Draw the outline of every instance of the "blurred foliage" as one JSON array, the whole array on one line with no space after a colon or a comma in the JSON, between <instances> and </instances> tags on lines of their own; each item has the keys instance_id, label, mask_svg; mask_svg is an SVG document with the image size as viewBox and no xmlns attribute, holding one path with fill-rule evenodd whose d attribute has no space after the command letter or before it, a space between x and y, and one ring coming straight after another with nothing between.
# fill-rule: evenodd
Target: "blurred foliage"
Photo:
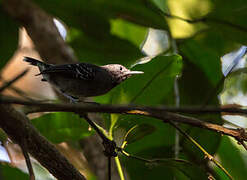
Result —
<instances>
[{"instance_id":1,"label":"blurred foliage","mask_svg":"<svg viewBox=\"0 0 247 180\"><path fill-rule=\"evenodd\" d=\"M199 0L190 1L174 0L117 0L111 1L93 0L89 1L85 0L55 0L51 1L43 0L35 0L34 2L46 11L64 22L68 27L68 34L67 41L81 61L100 64L117 63L130 66L136 63L138 59L144 57L141 48L148 34L148 28L161 29L172 35L181 34L171 37L172 51L177 53L176 55L168 54L160 54L147 62L138 63L132 69L146 72L142 75L136 75L115 88L106 95L94 98L98 103L107 104L127 104L131 103L145 105L166 105L175 106L176 97L179 101L181 106L201 106L205 105L218 106L219 102L217 95L222 89L222 85L216 90L217 85L223 77L221 70L220 57L247 42L247 22L246 0L225 1ZM125 149L128 153L149 159L156 158L174 158L175 131L173 127L158 120L151 118L131 115L104 115L105 127L114 139L127 140L129 141ZM121 161L131 179L183 179L207 179L208 173L212 174L217 179L226 179L225 174L218 168L209 165L202 153L190 142L181 136L179 158L187 159L190 163L173 162L149 164L138 160L120 156ZM236 179L245 179L245 174L247 167L246 158L229 139L216 133L184 125L179 126L198 142L212 155L217 155L221 163L232 175ZM46 114L38 118L33 119L32 122L41 133L54 143L77 141L92 134L87 123L76 115L72 113L60 113ZM16 24L6 15L2 9L0 0L0 68L2 68L13 54L17 45L17 37L18 29ZM239 88L246 92L246 74L240 82L238 77L227 79L225 86L228 90L237 83ZM195 115L201 120L220 124L224 123L220 115ZM8 172L16 170L3 165L1 171L4 177L19 176L17 172ZM164 15L169 12L180 17L192 20L191 22L175 18L170 18ZM179 87L179 99L175 93L174 82ZM180 25L176 26L175 20L180 21ZM127 137L124 136L132 128ZM182 8L183 3L187 6Z\"/></svg>"},{"instance_id":2,"label":"blurred foliage","mask_svg":"<svg viewBox=\"0 0 247 180\"><path fill-rule=\"evenodd\" d=\"M73 113L63 112L59 112L61 113L54 113L46 114L38 118L36 118L31 121L34 126L47 138L52 142L54 143L58 143L66 141L75 141L88 136L92 134L93 132L89 130L89 126L84 119L79 118L79 116Z\"/></svg>"},{"instance_id":3,"label":"blurred foliage","mask_svg":"<svg viewBox=\"0 0 247 180\"><path fill-rule=\"evenodd\" d=\"M22 180L27 180L29 179L28 175L16 168L11 167L7 165L0 165L0 178L4 180L11 180L15 179Z\"/></svg>"},{"instance_id":4,"label":"blurred foliage","mask_svg":"<svg viewBox=\"0 0 247 180\"><path fill-rule=\"evenodd\" d=\"M2 6L0 3L0 31L1 29L0 38L0 54L1 52L0 61L0 69L4 66L13 55L18 45L18 27L16 23L3 11Z\"/></svg>"}]
</instances>

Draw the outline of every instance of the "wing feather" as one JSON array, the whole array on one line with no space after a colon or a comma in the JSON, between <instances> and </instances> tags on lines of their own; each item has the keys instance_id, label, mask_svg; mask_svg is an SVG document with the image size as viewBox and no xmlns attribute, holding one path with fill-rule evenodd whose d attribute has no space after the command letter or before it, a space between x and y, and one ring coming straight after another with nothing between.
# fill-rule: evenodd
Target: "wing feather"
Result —
<instances>
[{"instance_id":1,"label":"wing feather","mask_svg":"<svg viewBox=\"0 0 247 180\"><path fill-rule=\"evenodd\" d=\"M90 80L94 79L97 68L96 68L97 66L91 64L84 63L80 63L76 64L72 64L58 65L51 66L48 68L39 73L42 74L48 74L59 73L59 75L68 77L73 78L86 80Z\"/></svg>"}]
</instances>

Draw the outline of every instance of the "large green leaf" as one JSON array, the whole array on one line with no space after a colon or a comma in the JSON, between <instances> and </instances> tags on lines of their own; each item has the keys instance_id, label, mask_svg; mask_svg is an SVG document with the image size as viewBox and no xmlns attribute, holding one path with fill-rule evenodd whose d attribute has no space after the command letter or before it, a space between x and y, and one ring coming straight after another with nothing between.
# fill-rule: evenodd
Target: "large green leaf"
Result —
<instances>
[{"instance_id":1,"label":"large green leaf","mask_svg":"<svg viewBox=\"0 0 247 180\"><path fill-rule=\"evenodd\" d=\"M241 180L245 180L246 178L246 171L247 167L246 158L246 151L241 152L236 145L234 145L230 138L224 136L220 144L219 150L217 152L218 157L219 155L219 159L222 164L233 177L234 179Z\"/></svg>"},{"instance_id":2,"label":"large green leaf","mask_svg":"<svg viewBox=\"0 0 247 180\"><path fill-rule=\"evenodd\" d=\"M0 69L2 68L13 55L18 45L18 27L11 18L6 15L2 8L2 5L0 5Z\"/></svg>"},{"instance_id":3,"label":"large green leaf","mask_svg":"<svg viewBox=\"0 0 247 180\"><path fill-rule=\"evenodd\" d=\"M177 55L167 56L162 56L162 55L154 58L150 61L146 63L137 65L131 70L143 71L145 73L140 75L136 75L130 78L115 88L108 94L105 97L109 98L107 102L118 103L135 103L139 104L152 105L165 104L167 99L173 96L173 85L175 77L179 75L181 71L182 67L182 61L181 56ZM96 99L99 100L104 99L104 97L98 98Z\"/></svg>"},{"instance_id":4,"label":"large green leaf","mask_svg":"<svg viewBox=\"0 0 247 180\"><path fill-rule=\"evenodd\" d=\"M89 127L85 120L81 118L77 115L73 113L61 112L57 113L54 113L46 114L38 118L36 118L31 121L34 126L41 132L41 134L48 138L51 142L58 143L66 141L75 141L90 135L92 134L92 131L88 131Z\"/></svg>"}]
</instances>

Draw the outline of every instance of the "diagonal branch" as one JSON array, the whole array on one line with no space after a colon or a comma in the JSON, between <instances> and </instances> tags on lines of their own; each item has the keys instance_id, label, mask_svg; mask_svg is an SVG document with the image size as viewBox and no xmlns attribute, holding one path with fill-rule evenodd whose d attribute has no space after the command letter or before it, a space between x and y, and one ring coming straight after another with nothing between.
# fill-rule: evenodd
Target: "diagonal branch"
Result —
<instances>
[{"instance_id":1,"label":"diagonal branch","mask_svg":"<svg viewBox=\"0 0 247 180\"><path fill-rule=\"evenodd\" d=\"M72 49L67 45L66 45L64 41L60 35L53 21L53 17L50 16L37 6L30 0L3 0L3 6L7 13L13 18L19 22L24 26L27 31L28 35L30 36L34 43L38 51L42 58L50 63L66 63L64 62L70 63L74 61L75 59Z\"/></svg>"},{"instance_id":2,"label":"diagonal branch","mask_svg":"<svg viewBox=\"0 0 247 180\"><path fill-rule=\"evenodd\" d=\"M0 93L4 91L4 90L10 86L15 82L24 76L28 71L28 69L25 70L9 81L5 82L0 88Z\"/></svg>"},{"instance_id":3,"label":"diagonal branch","mask_svg":"<svg viewBox=\"0 0 247 180\"><path fill-rule=\"evenodd\" d=\"M26 144L26 150L46 168L48 169L50 173L58 179L64 180L73 179L81 180L85 179L67 160L57 149L42 136L39 133L32 125L28 119L21 113L17 111L9 105L5 104L6 105L0 104L0 111L1 117L0 126L8 135L12 140L20 145Z\"/></svg>"}]
</instances>

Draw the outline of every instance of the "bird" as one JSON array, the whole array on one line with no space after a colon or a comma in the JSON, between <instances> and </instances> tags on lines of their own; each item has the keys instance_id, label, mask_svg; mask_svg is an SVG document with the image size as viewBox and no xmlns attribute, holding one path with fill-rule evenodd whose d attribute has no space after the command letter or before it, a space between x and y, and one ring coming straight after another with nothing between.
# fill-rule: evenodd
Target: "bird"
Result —
<instances>
[{"instance_id":1,"label":"bird","mask_svg":"<svg viewBox=\"0 0 247 180\"><path fill-rule=\"evenodd\" d=\"M133 75L145 73L141 71L132 71L128 69L122 65L118 64L111 64L99 66L93 64L85 63L63 64L59 65L49 64L30 57L24 57L23 61L27 62L31 65L36 66L39 68L40 73L35 75L37 76L41 75L42 77L41 81L47 81L56 89L61 93L73 103L78 102L80 98L91 97L103 95L107 93L112 89Z\"/></svg>"}]
</instances>

